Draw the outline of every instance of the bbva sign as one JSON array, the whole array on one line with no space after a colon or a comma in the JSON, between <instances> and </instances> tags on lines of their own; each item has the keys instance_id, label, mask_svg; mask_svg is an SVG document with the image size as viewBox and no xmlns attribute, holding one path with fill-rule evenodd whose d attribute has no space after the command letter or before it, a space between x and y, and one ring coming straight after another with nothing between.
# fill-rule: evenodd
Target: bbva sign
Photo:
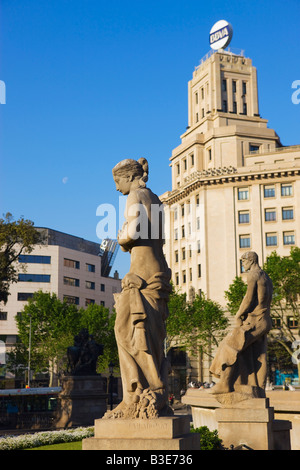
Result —
<instances>
[{"instance_id":1,"label":"bbva sign","mask_svg":"<svg viewBox=\"0 0 300 470\"><path fill-rule=\"evenodd\" d=\"M232 38L233 32L232 26L228 22L224 20L220 20L214 24L210 31L209 40L211 48L216 50L226 48L229 44Z\"/></svg>"}]
</instances>

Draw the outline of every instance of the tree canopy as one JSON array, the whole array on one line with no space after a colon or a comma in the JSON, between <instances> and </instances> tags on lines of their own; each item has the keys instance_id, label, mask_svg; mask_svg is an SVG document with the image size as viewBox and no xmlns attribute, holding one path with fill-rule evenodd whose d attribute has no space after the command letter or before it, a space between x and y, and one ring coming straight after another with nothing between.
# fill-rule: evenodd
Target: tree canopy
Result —
<instances>
[{"instance_id":1,"label":"tree canopy","mask_svg":"<svg viewBox=\"0 0 300 470\"><path fill-rule=\"evenodd\" d=\"M14 221L12 214L8 213L0 220L0 301L6 303L8 298L10 284L18 281L18 271L16 262L19 256L23 253L29 253L33 250L34 245L41 242L41 235L34 227L33 222L22 217L18 220Z\"/></svg>"}]
</instances>

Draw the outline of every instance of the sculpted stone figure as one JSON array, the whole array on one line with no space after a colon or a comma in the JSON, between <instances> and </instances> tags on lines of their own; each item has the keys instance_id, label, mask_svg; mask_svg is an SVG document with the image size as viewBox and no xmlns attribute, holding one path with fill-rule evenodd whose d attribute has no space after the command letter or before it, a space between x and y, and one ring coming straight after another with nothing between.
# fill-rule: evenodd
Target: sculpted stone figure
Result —
<instances>
[{"instance_id":1,"label":"sculpted stone figure","mask_svg":"<svg viewBox=\"0 0 300 470\"><path fill-rule=\"evenodd\" d=\"M81 375L79 376L88 375L97 375L96 369L98 357L103 354L103 346L95 342L93 338L89 333L87 329L83 328L74 338L74 345L67 348L67 356L68 360L67 371L70 375Z\"/></svg>"},{"instance_id":2,"label":"sculpted stone figure","mask_svg":"<svg viewBox=\"0 0 300 470\"><path fill-rule=\"evenodd\" d=\"M272 298L272 283L268 275L258 266L258 257L256 253L249 251L242 256L242 262L245 269L248 273L247 286L247 291L238 311L235 320L236 324L233 330L224 338L219 347L210 369L211 373L220 379L216 385L210 389L220 403L228 404L250 398L265 398L265 386L267 369L266 364L267 334L271 328L270 306Z\"/></svg>"},{"instance_id":3,"label":"sculpted stone figure","mask_svg":"<svg viewBox=\"0 0 300 470\"><path fill-rule=\"evenodd\" d=\"M113 169L113 175L117 190L124 195L128 195L125 212L125 222L118 235L118 241L123 251L131 253L131 263L129 272L122 281L122 292L115 295L116 320L115 327L115 334L118 348L123 390L123 401L113 410L105 414L104 419L113 418L154 418L171 413L167 403L168 394L167 389L168 363L164 353L165 321L168 315L167 301L171 289L170 284L171 272L167 265L163 252L163 223L162 218L163 210L161 200L145 185L148 178L148 163L146 159L142 158L137 161L130 159L126 159L117 164Z\"/></svg>"}]
</instances>

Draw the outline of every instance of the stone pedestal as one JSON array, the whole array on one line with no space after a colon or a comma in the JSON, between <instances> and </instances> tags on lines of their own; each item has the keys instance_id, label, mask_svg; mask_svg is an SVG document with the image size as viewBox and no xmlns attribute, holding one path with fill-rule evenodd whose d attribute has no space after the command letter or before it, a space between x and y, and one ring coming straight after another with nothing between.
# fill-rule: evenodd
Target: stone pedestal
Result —
<instances>
[{"instance_id":1,"label":"stone pedestal","mask_svg":"<svg viewBox=\"0 0 300 470\"><path fill-rule=\"evenodd\" d=\"M101 418L105 413L107 409L107 405L106 400L108 395L106 391L107 387L107 379L99 375L94 376L66 376L62 378L62 390L59 396L56 424L57 428L65 427L94 425L95 418Z\"/></svg>"},{"instance_id":2,"label":"stone pedestal","mask_svg":"<svg viewBox=\"0 0 300 470\"><path fill-rule=\"evenodd\" d=\"M290 435L291 423L288 421L274 419L274 408L269 406L269 398L256 398L239 403L234 407L223 407L215 410L215 417L218 423L218 434L221 439L224 446L228 448L232 446L235 448L249 448L253 450L290 450Z\"/></svg>"},{"instance_id":3,"label":"stone pedestal","mask_svg":"<svg viewBox=\"0 0 300 470\"><path fill-rule=\"evenodd\" d=\"M198 434L194 433L190 433L190 419L186 416L172 416L170 417L162 417L155 419L101 419L95 420L95 434L93 438L88 438L83 440L82 445L83 450L200 450L200 439Z\"/></svg>"}]
</instances>

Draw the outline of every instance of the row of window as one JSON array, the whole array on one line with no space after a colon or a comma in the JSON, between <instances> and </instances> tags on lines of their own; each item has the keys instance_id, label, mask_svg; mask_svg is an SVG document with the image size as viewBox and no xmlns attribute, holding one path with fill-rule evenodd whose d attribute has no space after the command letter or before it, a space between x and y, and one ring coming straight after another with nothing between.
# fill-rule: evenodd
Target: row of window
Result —
<instances>
[{"instance_id":1,"label":"row of window","mask_svg":"<svg viewBox=\"0 0 300 470\"><path fill-rule=\"evenodd\" d=\"M51 264L51 256L39 255L26 255L22 254L24 255L20 255L18 259L19 263L26 263L47 264ZM80 262L75 260L64 258L64 266L69 267L76 269L80 269ZM85 263L86 269L86 271L91 272L95 272L95 265L87 263Z\"/></svg>"},{"instance_id":2,"label":"row of window","mask_svg":"<svg viewBox=\"0 0 300 470\"><path fill-rule=\"evenodd\" d=\"M34 293L27 293L21 292L23 293L18 293L17 296L18 301L27 301L31 298L33 298ZM63 299L66 301L71 304L79 305L79 297L75 296L65 295L64 294ZM95 300L86 298L85 301L85 305L94 304L95 302ZM106 306L104 301L100 301L100 305Z\"/></svg>"},{"instance_id":3,"label":"row of window","mask_svg":"<svg viewBox=\"0 0 300 470\"><path fill-rule=\"evenodd\" d=\"M80 287L80 280L76 278L72 278L70 277L64 276L64 285L66 285L76 287ZM88 290L89 289L95 290L95 282L87 281L85 281L85 286ZM100 289L103 293L105 290L105 284L100 283Z\"/></svg>"},{"instance_id":4,"label":"row of window","mask_svg":"<svg viewBox=\"0 0 300 470\"><path fill-rule=\"evenodd\" d=\"M50 275L42 274L23 274L23 273L18 275L18 281L21 282L41 282L50 283L51 277ZM80 280L76 278L72 278L70 277L64 276L64 285L72 286L75 287L79 287L80 285ZM87 281L85 281L85 288L95 290L95 282ZM100 283L100 289L103 293L105 290L105 284Z\"/></svg>"},{"instance_id":5,"label":"row of window","mask_svg":"<svg viewBox=\"0 0 300 470\"><path fill-rule=\"evenodd\" d=\"M292 183L282 183L280 186L280 193L282 197L293 196L293 187ZM275 198L276 196L276 186L275 184L273 185L264 185L263 192L264 198ZM238 188L238 200L249 200L249 188L247 187L240 187L242 188Z\"/></svg>"},{"instance_id":6,"label":"row of window","mask_svg":"<svg viewBox=\"0 0 300 470\"><path fill-rule=\"evenodd\" d=\"M186 259L186 249L184 246L181 250L181 259L184 260ZM188 251L187 249L189 258L192 258L192 253L193 253L191 244L190 246L189 244ZM175 252L175 262L177 263L179 260L179 252L177 249ZM201 246L200 241L197 241L197 253L200 253L201 251Z\"/></svg>"},{"instance_id":7,"label":"row of window","mask_svg":"<svg viewBox=\"0 0 300 470\"><path fill-rule=\"evenodd\" d=\"M189 275L189 281L192 281L193 279L193 272L192 268L189 268L188 274L186 270L183 270L181 274L182 274L182 284L185 284L187 281L187 275ZM198 264L197 267L197 274L198 278L201 278L201 264ZM175 274L175 284L178 285L179 285L180 281L179 277L180 277L178 272L176 273Z\"/></svg>"},{"instance_id":8,"label":"row of window","mask_svg":"<svg viewBox=\"0 0 300 470\"><path fill-rule=\"evenodd\" d=\"M278 246L278 234L276 233L266 233L265 236L265 240L266 246ZM288 232L283 232L282 237L283 241L283 245L295 245L295 233L292 231ZM244 235L240 235L239 238L239 247L242 248L251 248L251 238L250 234L246 234Z\"/></svg>"},{"instance_id":9,"label":"row of window","mask_svg":"<svg viewBox=\"0 0 300 470\"><path fill-rule=\"evenodd\" d=\"M275 208L268 208L264 210L264 221L267 222L276 222L277 220L277 209ZM294 220L294 208L292 207L282 207L281 209L281 213L282 221L289 220ZM239 211L238 214L238 223L241 224L246 224L250 223L250 212L249 210L245 210L243 211Z\"/></svg>"}]
</instances>

